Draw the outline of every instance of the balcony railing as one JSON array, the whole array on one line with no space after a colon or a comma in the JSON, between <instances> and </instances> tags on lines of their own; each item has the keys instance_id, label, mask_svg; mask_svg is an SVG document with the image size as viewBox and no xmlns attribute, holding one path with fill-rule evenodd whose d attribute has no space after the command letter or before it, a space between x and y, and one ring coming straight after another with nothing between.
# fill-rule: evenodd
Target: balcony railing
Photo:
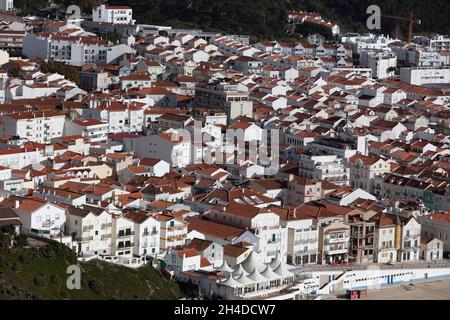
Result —
<instances>
[{"instance_id":1,"label":"balcony railing","mask_svg":"<svg viewBox=\"0 0 450 320\"><path fill-rule=\"evenodd\" d=\"M101 225L101 229L106 229L112 226L112 223L105 223L107 224L103 224Z\"/></svg>"},{"instance_id":2,"label":"balcony railing","mask_svg":"<svg viewBox=\"0 0 450 320\"><path fill-rule=\"evenodd\" d=\"M134 243L131 243L129 244L118 245L117 248L118 249L122 249L134 247Z\"/></svg>"},{"instance_id":3,"label":"balcony railing","mask_svg":"<svg viewBox=\"0 0 450 320\"><path fill-rule=\"evenodd\" d=\"M106 234L108 235L103 235L101 236L101 240L106 240L111 238L111 234Z\"/></svg>"},{"instance_id":4,"label":"balcony railing","mask_svg":"<svg viewBox=\"0 0 450 320\"><path fill-rule=\"evenodd\" d=\"M132 231L130 232L122 234L120 233L117 234L117 238L122 238L132 236L135 234L134 231Z\"/></svg>"},{"instance_id":5,"label":"balcony railing","mask_svg":"<svg viewBox=\"0 0 450 320\"><path fill-rule=\"evenodd\" d=\"M294 241L294 245L303 244L311 243L315 243L319 240L316 238L311 238L307 239L302 239L296 240Z\"/></svg>"},{"instance_id":6,"label":"balcony railing","mask_svg":"<svg viewBox=\"0 0 450 320\"><path fill-rule=\"evenodd\" d=\"M92 225L88 225L90 226L84 226L83 228L83 232L85 232L93 229L95 227Z\"/></svg>"}]
</instances>

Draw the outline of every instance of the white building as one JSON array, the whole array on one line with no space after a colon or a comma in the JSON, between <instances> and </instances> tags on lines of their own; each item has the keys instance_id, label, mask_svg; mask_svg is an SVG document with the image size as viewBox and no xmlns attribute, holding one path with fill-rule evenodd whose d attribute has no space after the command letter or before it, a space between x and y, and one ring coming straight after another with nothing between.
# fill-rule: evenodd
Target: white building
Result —
<instances>
[{"instance_id":1,"label":"white building","mask_svg":"<svg viewBox=\"0 0 450 320\"><path fill-rule=\"evenodd\" d=\"M150 214L142 211L131 211L124 214L124 217L134 222L134 248L133 252L135 256L149 256L156 257L160 250L160 222Z\"/></svg>"},{"instance_id":2,"label":"white building","mask_svg":"<svg viewBox=\"0 0 450 320\"><path fill-rule=\"evenodd\" d=\"M108 128L108 124L99 120L90 118L92 119L67 120L65 126L64 135L70 136L74 135L78 135L93 142L102 141L107 140Z\"/></svg>"},{"instance_id":3,"label":"white building","mask_svg":"<svg viewBox=\"0 0 450 320\"><path fill-rule=\"evenodd\" d=\"M92 18L94 22L101 22L115 24L134 24L135 21L132 18L132 9L127 6L112 6L103 4L92 9Z\"/></svg>"},{"instance_id":4,"label":"white building","mask_svg":"<svg viewBox=\"0 0 450 320\"><path fill-rule=\"evenodd\" d=\"M450 84L450 67L429 67L431 68L423 67L418 67L414 68L400 68L400 81L410 84L415 85L422 86L426 86L441 85Z\"/></svg>"},{"instance_id":5,"label":"white building","mask_svg":"<svg viewBox=\"0 0 450 320\"><path fill-rule=\"evenodd\" d=\"M53 112L49 111L47 112L38 111L34 112L24 112L4 115L1 120L1 129L2 135L7 135L16 136L40 143L49 143L52 138L57 138L63 135L66 116L58 112Z\"/></svg>"},{"instance_id":6,"label":"white building","mask_svg":"<svg viewBox=\"0 0 450 320\"><path fill-rule=\"evenodd\" d=\"M325 180L338 185L348 185L349 179L349 169L345 165L343 160L335 155L331 154L320 154L316 155L308 153L305 153L300 155L299 172L299 176L317 180Z\"/></svg>"},{"instance_id":7,"label":"white building","mask_svg":"<svg viewBox=\"0 0 450 320\"><path fill-rule=\"evenodd\" d=\"M0 0L0 10L3 11L13 11L14 7L13 0Z\"/></svg>"},{"instance_id":8,"label":"white building","mask_svg":"<svg viewBox=\"0 0 450 320\"><path fill-rule=\"evenodd\" d=\"M170 130L163 133L149 135L134 139L131 139L130 145L126 146L128 151L133 151L136 156L140 158L151 158L163 160L172 166L181 168L191 163L191 141L189 141L184 137L180 135L174 130Z\"/></svg>"},{"instance_id":9,"label":"white building","mask_svg":"<svg viewBox=\"0 0 450 320\"><path fill-rule=\"evenodd\" d=\"M107 255L111 254L111 239L112 215L102 208L85 205L80 207L68 206L66 209L66 221L65 234L72 236L72 249L78 254L82 254Z\"/></svg>"},{"instance_id":10,"label":"white building","mask_svg":"<svg viewBox=\"0 0 450 320\"><path fill-rule=\"evenodd\" d=\"M100 39L94 36L76 36L57 33L28 33L23 40L23 55L30 58L40 58L47 61L52 60L80 67L88 63L97 64L104 64L117 62L117 59L125 53L135 53L134 49L124 44L119 44L115 45L105 40Z\"/></svg>"},{"instance_id":11,"label":"white building","mask_svg":"<svg viewBox=\"0 0 450 320\"><path fill-rule=\"evenodd\" d=\"M371 68L373 78L378 79L384 79L388 78L393 77L395 73L395 69L397 65L397 57L392 53L384 51L377 51L373 52L369 51L365 51L361 53L360 60L360 64L367 67Z\"/></svg>"},{"instance_id":12,"label":"white building","mask_svg":"<svg viewBox=\"0 0 450 320\"><path fill-rule=\"evenodd\" d=\"M3 204L12 208L19 217L23 227L26 229L48 237L63 233L66 217L64 209L56 205L45 200L14 197L6 199Z\"/></svg>"}]
</instances>

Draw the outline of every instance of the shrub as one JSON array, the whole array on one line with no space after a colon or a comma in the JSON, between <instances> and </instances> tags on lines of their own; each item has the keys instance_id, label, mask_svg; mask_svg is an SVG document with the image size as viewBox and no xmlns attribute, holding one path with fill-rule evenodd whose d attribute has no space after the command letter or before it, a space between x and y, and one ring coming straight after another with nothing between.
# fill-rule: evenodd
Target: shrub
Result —
<instances>
[{"instance_id":1,"label":"shrub","mask_svg":"<svg viewBox=\"0 0 450 320\"><path fill-rule=\"evenodd\" d=\"M14 262L12 265L12 270L15 272L19 272L21 269L21 264L18 262Z\"/></svg>"},{"instance_id":2,"label":"shrub","mask_svg":"<svg viewBox=\"0 0 450 320\"><path fill-rule=\"evenodd\" d=\"M43 275L38 275L36 276L35 276L33 280L36 285L40 287L46 286L45 285L45 279Z\"/></svg>"}]
</instances>

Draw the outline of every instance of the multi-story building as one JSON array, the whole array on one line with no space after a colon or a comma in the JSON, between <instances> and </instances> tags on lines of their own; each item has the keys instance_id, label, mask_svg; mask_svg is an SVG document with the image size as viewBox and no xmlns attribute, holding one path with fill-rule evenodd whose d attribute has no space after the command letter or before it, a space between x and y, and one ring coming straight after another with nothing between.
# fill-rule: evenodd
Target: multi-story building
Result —
<instances>
[{"instance_id":1,"label":"multi-story building","mask_svg":"<svg viewBox=\"0 0 450 320\"><path fill-rule=\"evenodd\" d=\"M434 213L432 214L423 216L418 218L421 224L422 233L425 237L432 238L436 238L443 241L443 251L446 252L450 251L450 213Z\"/></svg>"},{"instance_id":2,"label":"multi-story building","mask_svg":"<svg viewBox=\"0 0 450 320\"><path fill-rule=\"evenodd\" d=\"M411 261L420 259L421 249L421 226L419 222L412 216L406 219L404 218L399 218L401 225L401 234L396 236L396 242L400 241L400 246L397 255L398 261Z\"/></svg>"},{"instance_id":3,"label":"multi-story building","mask_svg":"<svg viewBox=\"0 0 450 320\"><path fill-rule=\"evenodd\" d=\"M349 258L350 238L350 226L342 222L337 221L335 222L331 222L324 225L320 226L319 231L319 256L318 261L322 264L326 264L341 263L348 262Z\"/></svg>"},{"instance_id":4,"label":"multi-story building","mask_svg":"<svg viewBox=\"0 0 450 320\"><path fill-rule=\"evenodd\" d=\"M24 30L1 29L0 32L0 49L5 50L6 50L11 53L13 53L13 52L17 54L21 53L23 48L23 42L26 35L26 31ZM11 0L6 0L9 1Z\"/></svg>"},{"instance_id":5,"label":"multi-story building","mask_svg":"<svg viewBox=\"0 0 450 320\"><path fill-rule=\"evenodd\" d=\"M342 159L333 154L321 154L309 152L306 152L300 155L299 170L299 176L311 179L328 181L338 185L348 185L349 177L349 170Z\"/></svg>"},{"instance_id":6,"label":"multi-story building","mask_svg":"<svg viewBox=\"0 0 450 320\"><path fill-rule=\"evenodd\" d=\"M156 257L157 254L159 254L160 244L160 222L152 215L142 211L130 211L125 213L124 212L124 217L128 219L133 221L134 225L134 235L133 244L134 242L133 254L136 256L149 256Z\"/></svg>"},{"instance_id":7,"label":"multi-story building","mask_svg":"<svg viewBox=\"0 0 450 320\"><path fill-rule=\"evenodd\" d=\"M239 116L247 116L251 117L253 112L253 102L249 100L249 96L248 92L239 91L237 85L230 83L229 78L227 83L225 80L219 80L208 83L197 83L195 91L196 106L224 109L227 114L229 119L233 119Z\"/></svg>"},{"instance_id":8,"label":"multi-story building","mask_svg":"<svg viewBox=\"0 0 450 320\"><path fill-rule=\"evenodd\" d=\"M319 231L316 220L307 213L309 212L297 210L297 207L291 209L272 207L269 208L280 216L280 222L283 227L287 228L287 263L293 265L318 264L318 251Z\"/></svg>"},{"instance_id":9,"label":"multi-story building","mask_svg":"<svg viewBox=\"0 0 450 320\"><path fill-rule=\"evenodd\" d=\"M130 139L130 144L126 146L126 150L133 150L136 156L143 158L151 158L163 160L170 164L172 166L181 168L191 163L191 140L188 141L185 136L179 135L177 131L171 130L166 133L152 134L134 139Z\"/></svg>"},{"instance_id":10,"label":"multi-story building","mask_svg":"<svg viewBox=\"0 0 450 320\"><path fill-rule=\"evenodd\" d=\"M104 64L116 62L119 57L126 53L134 53L134 49L125 44L118 44L114 45L106 40L103 40L94 36L88 36L70 35L58 33L28 33L23 40L23 54L28 57L61 62L80 67L86 64Z\"/></svg>"},{"instance_id":11,"label":"multi-story building","mask_svg":"<svg viewBox=\"0 0 450 320\"><path fill-rule=\"evenodd\" d=\"M14 5L13 0L0 0L0 10L3 11L13 11L14 7Z\"/></svg>"},{"instance_id":12,"label":"multi-story building","mask_svg":"<svg viewBox=\"0 0 450 320\"><path fill-rule=\"evenodd\" d=\"M450 84L450 67L440 66L442 67L425 67L403 68L400 69L400 81L410 84L414 85L423 86L440 86Z\"/></svg>"},{"instance_id":13,"label":"multi-story building","mask_svg":"<svg viewBox=\"0 0 450 320\"><path fill-rule=\"evenodd\" d=\"M73 135L78 135L93 142L103 141L107 139L108 129L108 123L103 122L96 119L90 118L88 119L82 119L67 121L64 130L64 135L72 136Z\"/></svg>"},{"instance_id":14,"label":"multi-story building","mask_svg":"<svg viewBox=\"0 0 450 320\"><path fill-rule=\"evenodd\" d=\"M66 220L65 233L72 237L72 248L75 253L84 255L88 254L101 255L107 255L111 254L111 239L112 235L111 231L112 225L112 216L103 208L84 205L79 207L75 207L70 205L66 209Z\"/></svg>"},{"instance_id":15,"label":"multi-story building","mask_svg":"<svg viewBox=\"0 0 450 320\"><path fill-rule=\"evenodd\" d=\"M432 48L439 52L444 51L450 51L450 37L442 35L437 34L430 37L415 37L413 41L414 41L414 43Z\"/></svg>"},{"instance_id":16,"label":"multi-story building","mask_svg":"<svg viewBox=\"0 0 450 320\"><path fill-rule=\"evenodd\" d=\"M20 136L18 137L29 139L27 140L42 143L50 143L51 139L61 137L64 131L64 126L66 117L63 113L51 111L44 112L43 111L32 112L11 113L3 116L1 120L1 131L3 135Z\"/></svg>"},{"instance_id":17,"label":"multi-story building","mask_svg":"<svg viewBox=\"0 0 450 320\"><path fill-rule=\"evenodd\" d=\"M372 263L375 259L375 222L369 219L369 215L357 213L358 214L353 214L347 217L347 221L350 226L350 234L349 261L359 263Z\"/></svg>"},{"instance_id":18,"label":"multi-story building","mask_svg":"<svg viewBox=\"0 0 450 320\"><path fill-rule=\"evenodd\" d=\"M270 261L278 254L283 261L286 261L287 251L287 229L281 226L279 216L266 208L259 208L254 206L241 204L234 202L227 206L211 210L210 220L243 229L253 230L255 236L259 238L258 244L255 250L264 261Z\"/></svg>"},{"instance_id":19,"label":"multi-story building","mask_svg":"<svg viewBox=\"0 0 450 320\"><path fill-rule=\"evenodd\" d=\"M66 220L66 216L63 208L47 201L42 199L34 198L32 199L13 196L1 202L1 205L9 207L19 216L23 228L27 230L46 237L51 237L57 235L62 234Z\"/></svg>"},{"instance_id":20,"label":"multi-story building","mask_svg":"<svg viewBox=\"0 0 450 320\"><path fill-rule=\"evenodd\" d=\"M305 177L300 177L296 175L290 174L288 180L287 203L292 206L297 206L303 203L306 203L310 201L318 200L322 199L324 195L324 191L322 188L322 182L317 180L313 180Z\"/></svg>"},{"instance_id":21,"label":"multi-story building","mask_svg":"<svg viewBox=\"0 0 450 320\"><path fill-rule=\"evenodd\" d=\"M135 234L134 221L128 218L123 215L113 215L112 221L112 225L111 234L112 234L111 241L111 254L115 256L123 256L132 257L134 253L134 249L135 245L134 241L135 239Z\"/></svg>"},{"instance_id":22,"label":"multi-story building","mask_svg":"<svg viewBox=\"0 0 450 320\"><path fill-rule=\"evenodd\" d=\"M351 157L348 162L350 173L350 186L353 188L360 188L374 195L375 179L376 176L382 176L385 174L390 172L390 166L388 162L378 157L374 156L366 156L358 154Z\"/></svg>"},{"instance_id":23,"label":"multi-story building","mask_svg":"<svg viewBox=\"0 0 450 320\"><path fill-rule=\"evenodd\" d=\"M95 22L101 22L113 24L134 24L134 20L132 18L132 9L127 6L113 6L102 4L92 9L92 20Z\"/></svg>"},{"instance_id":24,"label":"multi-story building","mask_svg":"<svg viewBox=\"0 0 450 320\"><path fill-rule=\"evenodd\" d=\"M363 51L360 58L360 62L361 66L365 66L371 68L373 78L378 79L384 79L389 78L394 76L395 69L397 65L397 59L396 55L390 52L384 51Z\"/></svg>"},{"instance_id":25,"label":"multi-story building","mask_svg":"<svg viewBox=\"0 0 450 320\"><path fill-rule=\"evenodd\" d=\"M175 249L180 248L185 245L187 239L188 227L187 228L188 223L182 220L169 215L163 214L159 214L154 217L160 222L160 253L166 252L170 247Z\"/></svg>"},{"instance_id":26,"label":"multi-story building","mask_svg":"<svg viewBox=\"0 0 450 320\"><path fill-rule=\"evenodd\" d=\"M375 222L374 251L375 256L373 261L379 263L384 263L393 262L397 261L397 249L395 245L396 243L396 216L382 213L378 213L370 219Z\"/></svg>"}]
</instances>

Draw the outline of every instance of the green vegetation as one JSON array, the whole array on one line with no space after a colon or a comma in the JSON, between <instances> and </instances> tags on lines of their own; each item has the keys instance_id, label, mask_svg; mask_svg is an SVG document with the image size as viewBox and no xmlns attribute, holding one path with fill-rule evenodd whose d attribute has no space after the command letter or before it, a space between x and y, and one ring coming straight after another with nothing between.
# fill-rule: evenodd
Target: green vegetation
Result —
<instances>
[{"instance_id":1,"label":"green vegetation","mask_svg":"<svg viewBox=\"0 0 450 320\"><path fill-rule=\"evenodd\" d=\"M18 11L19 15L23 15L21 16L36 14L39 10L48 9L49 7L49 0L14 0L14 6ZM71 0L56 0L52 2L59 5L60 10L57 11L61 14L64 15L67 7L74 4L79 5L83 12L90 12L91 9L99 3L99 0L78 0L76 3Z\"/></svg>"},{"instance_id":2,"label":"green vegetation","mask_svg":"<svg viewBox=\"0 0 450 320\"><path fill-rule=\"evenodd\" d=\"M251 1L231 0L212 1L208 0L109 0L111 5L128 5L134 9L134 16L138 23L169 25L181 28L197 28L210 31L245 34L251 35L253 40L284 38L288 35L290 28L286 21L289 10L295 9L319 12L323 17L339 24L343 32L368 32L366 25L367 15L366 10L369 5L376 4L380 6L383 14L402 16L407 17L410 12L414 12L418 18L422 19L422 24L415 27L415 32L427 32L450 33L450 20L447 15L450 10L450 1L446 0L302 0L255 0ZM39 10L48 7L48 0L15 0L15 5L21 15L34 14ZM91 8L97 4L99 0L83 0L77 2L85 13L90 13ZM381 32L392 33L395 29L396 22L383 18ZM65 12L65 8L74 3L68 0L54 0L56 4L60 5L60 12ZM400 22L401 30L404 36L407 29L406 23ZM299 38L294 33L290 38ZM300 31L301 35L307 31Z\"/></svg>"},{"instance_id":3,"label":"green vegetation","mask_svg":"<svg viewBox=\"0 0 450 320\"><path fill-rule=\"evenodd\" d=\"M72 66L59 62L52 61L46 62L43 61L40 63L41 67L41 72L46 73L58 73L65 76L65 78L70 80L74 82L78 85L80 85L80 79L79 68Z\"/></svg>"},{"instance_id":4,"label":"green vegetation","mask_svg":"<svg viewBox=\"0 0 450 320\"><path fill-rule=\"evenodd\" d=\"M177 299L183 295L177 282L166 280L155 269L148 265L135 269L128 268L97 260L78 263L74 254L68 247L55 242L41 248L20 247L24 240L20 237L16 240L14 249L8 248L10 242L9 235L0 232L0 299L43 299L47 300L58 299ZM66 283L69 274L66 273L67 267L75 263L81 268L81 289L68 290Z\"/></svg>"},{"instance_id":5,"label":"green vegetation","mask_svg":"<svg viewBox=\"0 0 450 320\"><path fill-rule=\"evenodd\" d=\"M282 38L287 36L287 31L290 29L286 22L288 11L294 9L313 11L317 11L326 18L338 23L343 31L356 32L368 32L366 25L367 15L366 10L369 5L378 4L381 8L383 14L402 16L408 16L411 11L415 12L418 17L423 20L422 25L414 27L416 32L429 32L450 33L450 20L447 15L450 10L450 1L446 0L327 0L255 0L251 1L233 0L212 1L202 0L109 0L110 4L126 4L134 9L134 15L139 23L170 25L177 27L198 28L209 31L219 31L229 33L250 34L255 40L264 39ZM383 19L381 32L392 32L395 28L395 22ZM402 31L406 32L407 27L405 23L401 23Z\"/></svg>"}]
</instances>

